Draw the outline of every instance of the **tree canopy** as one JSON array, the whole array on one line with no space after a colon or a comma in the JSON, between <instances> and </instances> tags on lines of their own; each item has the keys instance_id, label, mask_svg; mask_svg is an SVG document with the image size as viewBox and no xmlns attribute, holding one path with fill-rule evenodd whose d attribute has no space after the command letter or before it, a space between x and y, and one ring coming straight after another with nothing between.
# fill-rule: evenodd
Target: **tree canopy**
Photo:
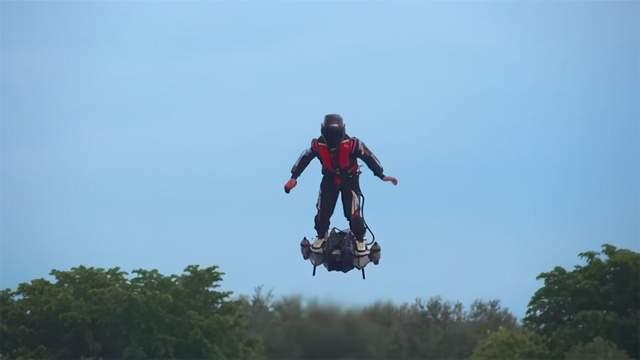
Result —
<instances>
[{"instance_id":1,"label":"tree canopy","mask_svg":"<svg viewBox=\"0 0 640 360\"><path fill-rule=\"evenodd\" d=\"M417 300L412 304L397 305L387 302L379 302L365 307L347 308L327 303L305 302L301 297L289 296L274 300L270 293L265 294L258 290L251 299L246 297L241 300L249 321L249 331L257 338L261 339L265 357L272 359L467 359L476 345L488 332L502 328L516 328L516 318L496 300L488 301L476 301L468 308L457 302L452 302L436 297L425 300Z\"/></svg>"},{"instance_id":2,"label":"tree canopy","mask_svg":"<svg viewBox=\"0 0 640 360\"><path fill-rule=\"evenodd\" d=\"M618 349L616 345L606 341L600 337L596 337L594 340L586 344L579 344L573 347L570 351L565 354L564 359L567 360L630 360L630 357L624 352Z\"/></svg>"},{"instance_id":3,"label":"tree canopy","mask_svg":"<svg viewBox=\"0 0 640 360\"><path fill-rule=\"evenodd\" d=\"M39 279L19 285L17 291L5 290L0 293L0 353L11 358L195 358L241 358L250 356L252 347L243 334L239 309L229 298L230 293L217 290L223 274L214 267L200 268L196 266L188 266L182 275L165 276L154 270L134 270L132 278L118 268L104 269L80 266L67 271L51 271L54 281Z\"/></svg>"},{"instance_id":4,"label":"tree canopy","mask_svg":"<svg viewBox=\"0 0 640 360\"><path fill-rule=\"evenodd\" d=\"M570 272L561 267L555 267L552 271L539 274L538 279L544 280L544 286L537 290L530 301L524 323L530 329L548 338L550 348L556 353L564 353L577 344L588 343L597 337L607 340L626 352L634 358L640 358L640 254L626 249L617 249L615 246L604 244L601 252L585 252L578 255L586 261L586 265L578 265Z\"/></svg>"},{"instance_id":5,"label":"tree canopy","mask_svg":"<svg viewBox=\"0 0 640 360\"><path fill-rule=\"evenodd\" d=\"M507 359L518 360L530 360L545 359L550 356L549 352L541 336L532 332L519 330L515 331L502 328L497 331L490 334L481 341L475 349L472 355L471 360L478 360Z\"/></svg>"},{"instance_id":6,"label":"tree canopy","mask_svg":"<svg viewBox=\"0 0 640 360\"><path fill-rule=\"evenodd\" d=\"M524 321L520 323L498 300L478 300L469 305L434 297L403 304L378 302L362 307L349 307L291 296L277 298L260 288L251 296L232 297L230 292L221 290L222 274L217 267L187 266L180 275L162 275L156 270L139 269L128 273L116 268L107 269L79 266L66 271L52 270L50 279L37 279L0 292L0 359L38 358L55 359L83 358L90 359L115 358L266 359L534 359L546 358L568 360L583 359L627 360L640 357L640 253L604 245L601 252L586 252L578 255L586 261L569 271L558 267L537 277L545 282L531 298Z\"/></svg>"}]
</instances>

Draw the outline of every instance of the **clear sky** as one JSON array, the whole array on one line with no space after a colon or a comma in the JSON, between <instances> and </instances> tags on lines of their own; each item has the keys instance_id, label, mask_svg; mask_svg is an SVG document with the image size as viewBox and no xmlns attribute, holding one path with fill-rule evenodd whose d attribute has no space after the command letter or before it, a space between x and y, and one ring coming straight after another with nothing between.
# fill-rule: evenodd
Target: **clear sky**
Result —
<instances>
[{"instance_id":1,"label":"clear sky","mask_svg":"<svg viewBox=\"0 0 640 360\"><path fill-rule=\"evenodd\" d=\"M640 2L612 2L304 3L0 2L1 179L0 206L0 284L2 288L80 264L104 267L157 268L165 273L179 273L187 264L218 265L227 273L223 288L245 295L261 284L280 295L296 293L351 305L386 299L401 302L437 295L467 303L477 298L498 298L520 317L539 283L534 277L556 265L574 266L579 252L598 249L604 243L640 250ZM364 140L379 157L388 174L400 178L397 188L382 182L365 169L361 183L367 199L366 217L384 248L381 266L368 268L368 280L362 281L356 271L343 275L322 270L312 279L311 266L300 258L298 244L303 235L314 236L313 219L320 176L318 162L312 163L289 196L282 189L294 160L318 132L324 113L342 113L349 133ZM339 210L332 224L347 226Z\"/></svg>"}]
</instances>

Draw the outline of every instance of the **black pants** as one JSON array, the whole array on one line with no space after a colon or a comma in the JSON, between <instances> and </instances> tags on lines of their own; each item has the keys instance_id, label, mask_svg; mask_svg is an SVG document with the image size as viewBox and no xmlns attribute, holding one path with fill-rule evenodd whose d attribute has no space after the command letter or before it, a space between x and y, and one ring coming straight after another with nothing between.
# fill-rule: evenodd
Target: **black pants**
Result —
<instances>
[{"instance_id":1,"label":"black pants","mask_svg":"<svg viewBox=\"0 0 640 360\"><path fill-rule=\"evenodd\" d=\"M339 193L341 196L344 215L349 222L350 228L356 238L362 240L365 234L365 224L361 214L360 194L359 177L355 176L346 180L338 186L335 184L333 176L323 176L320 187L320 191L316 207L318 212L315 218L315 228L319 237L323 237L327 234L330 224L330 219L334 211Z\"/></svg>"}]
</instances>

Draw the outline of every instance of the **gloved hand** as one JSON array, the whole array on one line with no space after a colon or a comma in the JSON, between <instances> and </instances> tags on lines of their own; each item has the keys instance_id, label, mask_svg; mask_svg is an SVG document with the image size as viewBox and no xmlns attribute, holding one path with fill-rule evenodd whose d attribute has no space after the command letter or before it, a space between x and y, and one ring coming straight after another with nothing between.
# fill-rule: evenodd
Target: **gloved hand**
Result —
<instances>
[{"instance_id":1,"label":"gloved hand","mask_svg":"<svg viewBox=\"0 0 640 360\"><path fill-rule=\"evenodd\" d=\"M293 178L292 178L288 180L284 187L285 193L289 194L288 193L297 185L297 180Z\"/></svg>"},{"instance_id":2,"label":"gloved hand","mask_svg":"<svg viewBox=\"0 0 640 360\"><path fill-rule=\"evenodd\" d=\"M383 179L383 181L387 182L391 182L394 186L398 184L398 179L392 176L385 176Z\"/></svg>"}]
</instances>

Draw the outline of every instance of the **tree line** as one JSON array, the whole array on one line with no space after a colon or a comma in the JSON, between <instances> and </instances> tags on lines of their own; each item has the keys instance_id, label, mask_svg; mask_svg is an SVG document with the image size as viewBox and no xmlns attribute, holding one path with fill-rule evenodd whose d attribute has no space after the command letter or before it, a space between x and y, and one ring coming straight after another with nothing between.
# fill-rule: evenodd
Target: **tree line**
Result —
<instances>
[{"instance_id":1,"label":"tree line","mask_svg":"<svg viewBox=\"0 0 640 360\"><path fill-rule=\"evenodd\" d=\"M528 305L526 316L520 321L496 300L476 301L469 305L434 297L405 304L378 302L362 307L347 307L305 299L299 296L274 297L272 293L259 288L252 295L236 297L221 289L223 273L216 267L188 266L180 275L164 275L155 270L134 270L130 274L118 268L106 269L81 266L65 271L52 270L52 280L37 279L0 292L0 359L109 359L113 358L266 359L478 359L640 359L640 253L604 244L600 252L579 253L584 263L569 270L558 267L537 276L544 283L533 295Z\"/></svg>"}]
</instances>

